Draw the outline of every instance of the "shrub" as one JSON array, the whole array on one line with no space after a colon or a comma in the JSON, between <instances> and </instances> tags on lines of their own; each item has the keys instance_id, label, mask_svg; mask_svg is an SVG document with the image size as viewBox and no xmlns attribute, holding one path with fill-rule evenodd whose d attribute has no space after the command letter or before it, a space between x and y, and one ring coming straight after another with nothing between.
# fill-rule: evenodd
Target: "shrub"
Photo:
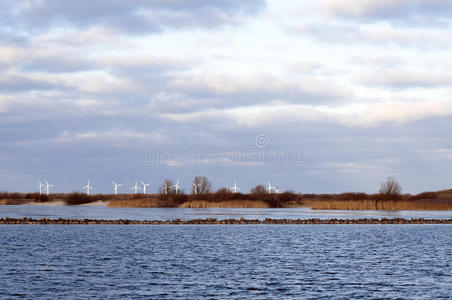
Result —
<instances>
[{"instance_id":1,"label":"shrub","mask_svg":"<svg viewBox=\"0 0 452 300\"><path fill-rule=\"evenodd\" d=\"M158 206L161 207L177 207L181 204L187 201L188 199L187 195L183 194L178 194L172 193L170 194L160 194L160 196L158 202Z\"/></svg>"},{"instance_id":2,"label":"shrub","mask_svg":"<svg viewBox=\"0 0 452 300\"><path fill-rule=\"evenodd\" d=\"M317 195L315 194L310 193L312 194L304 194L300 195L302 196L302 198L308 199L312 199L317 198Z\"/></svg>"},{"instance_id":3,"label":"shrub","mask_svg":"<svg viewBox=\"0 0 452 300\"><path fill-rule=\"evenodd\" d=\"M221 187L223 188L218 189L215 194L212 195L213 199L214 202L218 202L222 201L231 200L235 198L237 196L233 193L232 193L230 189L226 187Z\"/></svg>"},{"instance_id":4,"label":"shrub","mask_svg":"<svg viewBox=\"0 0 452 300\"><path fill-rule=\"evenodd\" d=\"M6 192L0 192L0 199L25 199L25 195L20 193L14 192L16 193Z\"/></svg>"},{"instance_id":5,"label":"shrub","mask_svg":"<svg viewBox=\"0 0 452 300\"><path fill-rule=\"evenodd\" d=\"M297 195L294 193L290 191L287 191L277 195L278 199L281 204L284 203L289 202L295 200L297 200Z\"/></svg>"},{"instance_id":6,"label":"shrub","mask_svg":"<svg viewBox=\"0 0 452 300\"><path fill-rule=\"evenodd\" d=\"M90 196L83 193L78 192L74 192L70 194L69 194L67 198L63 201L68 205L77 205L90 203L98 201L94 196Z\"/></svg>"},{"instance_id":7,"label":"shrub","mask_svg":"<svg viewBox=\"0 0 452 300\"><path fill-rule=\"evenodd\" d=\"M413 200L428 199L438 199L438 194L435 192L425 192L418 194L412 197Z\"/></svg>"},{"instance_id":8,"label":"shrub","mask_svg":"<svg viewBox=\"0 0 452 300\"><path fill-rule=\"evenodd\" d=\"M269 207L274 208L279 208L281 207L281 203L279 195L275 194L260 194L261 196L259 200L262 200L268 203Z\"/></svg>"},{"instance_id":9,"label":"shrub","mask_svg":"<svg viewBox=\"0 0 452 300\"><path fill-rule=\"evenodd\" d=\"M261 185L256 185L258 186L253 187L250 191L251 194L256 195L266 194L267 192L265 186Z\"/></svg>"},{"instance_id":10,"label":"shrub","mask_svg":"<svg viewBox=\"0 0 452 300\"><path fill-rule=\"evenodd\" d=\"M30 196L31 199L34 199L35 202L46 202L50 201L50 197L47 195L45 194L34 193L30 194Z\"/></svg>"},{"instance_id":11,"label":"shrub","mask_svg":"<svg viewBox=\"0 0 452 300\"><path fill-rule=\"evenodd\" d=\"M338 200L351 200L355 201L364 200L368 198L368 195L364 193L357 193L347 192L349 193L345 193L339 194L336 196Z\"/></svg>"}]
</instances>

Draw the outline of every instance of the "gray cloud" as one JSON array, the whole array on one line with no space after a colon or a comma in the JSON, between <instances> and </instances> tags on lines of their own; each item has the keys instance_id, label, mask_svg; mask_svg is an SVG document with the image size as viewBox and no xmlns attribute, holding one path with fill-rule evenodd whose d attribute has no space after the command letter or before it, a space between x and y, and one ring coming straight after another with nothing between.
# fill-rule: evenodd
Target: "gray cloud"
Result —
<instances>
[{"instance_id":1,"label":"gray cloud","mask_svg":"<svg viewBox=\"0 0 452 300\"><path fill-rule=\"evenodd\" d=\"M10 75L5 77L0 77L0 93L10 92L33 91L39 91L53 89L59 86L49 81L44 80L28 78L24 76L18 75Z\"/></svg>"},{"instance_id":2,"label":"gray cloud","mask_svg":"<svg viewBox=\"0 0 452 300\"><path fill-rule=\"evenodd\" d=\"M405 192L419 192L426 189L438 189L446 187L449 180L440 174L447 173L447 153L434 152L435 149L452 149L452 143L446 137L452 122L449 117L430 119L398 126L383 124L373 128L351 128L326 120L303 121L287 126L289 120L278 120L279 126L260 126L252 128L238 125L226 118L182 123L163 121L155 115L140 114L138 110L120 115L104 116L88 109L66 111L62 102L49 113L45 108L26 106L28 111L23 111L24 107L16 106L14 114L25 119L15 124L6 121L5 114L0 117L0 136L2 136L0 158L1 163L0 174L23 174L18 180L6 179L6 185L0 187L12 190L32 190L35 179L47 178L57 185L57 191L72 191L89 178L94 182L97 192L109 192L111 179L118 177L127 185L135 180L148 178L157 184L165 177L181 178L183 185L200 173L209 176L217 186L237 178L245 191L255 185L270 180L279 184L282 189L292 188L304 193L315 192L336 192L355 191L376 192L379 182L389 175L396 175L401 181ZM255 151L254 138L258 133L265 133L269 138L269 144L263 149L263 153L280 150L286 152L301 151L313 160L311 165L296 166L272 164L242 165L199 165L180 167L152 164L148 166L139 163L140 152L147 149L150 143L156 144L165 159L169 153L177 153L180 160L191 154L217 150L224 153L239 150ZM419 168L435 168L435 182L420 182L417 174ZM167 136L170 140L167 144L152 138L158 134Z\"/></svg>"},{"instance_id":3,"label":"gray cloud","mask_svg":"<svg viewBox=\"0 0 452 300\"><path fill-rule=\"evenodd\" d=\"M397 89L418 88L427 88L450 87L452 84L452 76L446 73L436 72L419 71L407 69L399 68L397 69L386 70L365 76L361 76L358 81L363 84L371 86L375 86L388 87Z\"/></svg>"},{"instance_id":4,"label":"gray cloud","mask_svg":"<svg viewBox=\"0 0 452 300\"><path fill-rule=\"evenodd\" d=\"M69 52L58 55L56 54L37 55L33 56L33 55L25 57L18 62L17 67L25 71L37 72L36 71L48 73L70 73L89 70L97 69L97 66L90 60L86 58L81 57L78 53L71 53Z\"/></svg>"},{"instance_id":5,"label":"gray cloud","mask_svg":"<svg viewBox=\"0 0 452 300\"><path fill-rule=\"evenodd\" d=\"M159 32L166 29L180 29L198 27L210 28L226 24L233 24L238 22L241 18L258 13L265 5L264 0L248 0L244 1L232 0L208 1L191 0L187 1L134 0L124 1L120 0L78 1L63 2L58 0L33 1L29 0L19 2L9 1L3 2L3 21L3 25L21 28L25 27L32 30L60 26L70 26L80 28L85 28L93 26L105 26L122 32L135 33L148 33Z\"/></svg>"}]
</instances>

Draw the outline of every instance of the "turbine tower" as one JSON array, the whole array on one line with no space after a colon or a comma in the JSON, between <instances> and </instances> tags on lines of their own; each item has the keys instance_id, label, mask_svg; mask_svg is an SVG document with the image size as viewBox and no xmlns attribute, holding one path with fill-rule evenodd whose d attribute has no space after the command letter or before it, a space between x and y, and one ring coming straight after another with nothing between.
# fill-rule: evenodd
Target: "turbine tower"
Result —
<instances>
[{"instance_id":1,"label":"turbine tower","mask_svg":"<svg viewBox=\"0 0 452 300\"><path fill-rule=\"evenodd\" d=\"M176 194L178 194L178 190L180 189L179 183L179 179L178 179L175 185L174 185L169 188L173 188L174 187L176 191Z\"/></svg>"},{"instance_id":2,"label":"turbine tower","mask_svg":"<svg viewBox=\"0 0 452 300\"><path fill-rule=\"evenodd\" d=\"M271 194L272 189L274 189L273 185L272 187L269 181L268 182L268 186L266 190L267 190L268 194Z\"/></svg>"},{"instance_id":3,"label":"turbine tower","mask_svg":"<svg viewBox=\"0 0 452 300\"><path fill-rule=\"evenodd\" d=\"M199 186L201 186L201 183L195 184L193 181L192 184L194 187L194 193L197 194L199 193L199 189L198 191Z\"/></svg>"},{"instance_id":4,"label":"turbine tower","mask_svg":"<svg viewBox=\"0 0 452 300\"><path fill-rule=\"evenodd\" d=\"M39 186L38 184L39 189L39 193L41 196L42 192L42 187L45 187L45 185L41 183L40 179L38 182L39 182Z\"/></svg>"},{"instance_id":5,"label":"turbine tower","mask_svg":"<svg viewBox=\"0 0 452 300\"><path fill-rule=\"evenodd\" d=\"M87 185L82 187L82 189L86 189L86 193L89 197L90 193L90 190L94 190L93 189L90 185L90 180L88 180L88 184Z\"/></svg>"},{"instance_id":6,"label":"turbine tower","mask_svg":"<svg viewBox=\"0 0 452 300\"><path fill-rule=\"evenodd\" d=\"M146 194L146 187L151 185L151 183L146 184L142 181L139 182L143 185L143 194Z\"/></svg>"},{"instance_id":7,"label":"turbine tower","mask_svg":"<svg viewBox=\"0 0 452 300\"><path fill-rule=\"evenodd\" d=\"M116 196L118 193L118 187L123 185L121 184L116 184L113 180L112 182L114 186L114 192Z\"/></svg>"},{"instance_id":8,"label":"turbine tower","mask_svg":"<svg viewBox=\"0 0 452 300\"><path fill-rule=\"evenodd\" d=\"M138 189L139 191L140 189L138 185L136 180L135 185L130 189L133 190L134 190L134 194L137 194L138 193Z\"/></svg>"},{"instance_id":9,"label":"turbine tower","mask_svg":"<svg viewBox=\"0 0 452 300\"><path fill-rule=\"evenodd\" d=\"M50 187L54 187L55 186L50 184L46 181L48 180L45 180L46 186L46 194L49 195L50 193Z\"/></svg>"},{"instance_id":10,"label":"turbine tower","mask_svg":"<svg viewBox=\"0 0 452 300\"><path fill-rule=\"evenodd\" d=\"M235 179L234 185L231 190L235 193L241 189L239 188L238 187Z\"/></svg>"}]
</instances>

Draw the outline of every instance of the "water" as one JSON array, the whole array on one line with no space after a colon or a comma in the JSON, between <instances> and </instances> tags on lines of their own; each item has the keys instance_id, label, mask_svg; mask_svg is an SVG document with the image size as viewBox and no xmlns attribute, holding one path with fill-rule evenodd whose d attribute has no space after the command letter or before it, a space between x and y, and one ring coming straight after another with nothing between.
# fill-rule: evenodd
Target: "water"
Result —
<instances>
[{"instance_id":1,"label":"water","mask_svg":"<svg viewBox=\"0 0 452 300\"><path fill-rule=\"evenodd\" d=\"M345 219L368 218L391 218L398 217L410 219L415 218L438 219L452 218L452 211L416 211L410 210L406 211L356 210L312 210L309 208L287 208L273 209L251 208L245 209L223 208L196 209L186 208L121 208L99 207L75 206L58 206L0 205L0 218L8 217L19 218L23 217L40 218L68 218L75 219L79 218L100 219L123 219L146 220L169 220L178 218L184 220L212 217L217 219L238 218L243 217L249 219L260 219L271 218L306 219L311 218L328 219L332 218Z\"/></svg>"},{"instance_id":2,"label":"water","mask_svg":"<svg viewBox=\"0 0 452 300\"><path fill-rule=\"evenodd\" d=\"M452 293L452 225L305 225L301 226L255 225L228 226L220 225L203 226L197 225L161 226L47 225L0 225L0 295L4 298L18 297L33 298L86 298L91 297L107 299L138 298L196 299L205 297L218 299L245 298L261 299L302 298L404 298L437 299L448 298Z\"/></svg>"}]
</instances>

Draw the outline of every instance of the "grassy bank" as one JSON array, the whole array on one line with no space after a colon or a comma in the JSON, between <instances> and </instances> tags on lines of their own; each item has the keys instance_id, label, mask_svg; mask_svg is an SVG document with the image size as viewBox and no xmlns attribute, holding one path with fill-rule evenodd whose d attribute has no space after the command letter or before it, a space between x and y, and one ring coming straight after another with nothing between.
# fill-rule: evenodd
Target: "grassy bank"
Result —
<instances>
[{"instance_id":1,"label":"grassy bank","mask_svg":"<svg viewBox=\"0 0 452 300\"><path fill-rule=\"evenodd\" d=\"M362 200L328 200L317 199L313 200L308 200L305 205L313 209L338 210L452 210L452 200L430 199L400 200L395 201L391 200L376 200L372 199Z\"/></svg>"},{"instance_id":2,"label":"grassy bank","mask_svg":"<svg viewBox=\"0 0 452 300\"><path fill-rule=\"evenodd\" d=\"M427 192L415 195L405 194L393 199L381 194L350 193L334 194L297 194L289 192L278 194L268 194L264 193L250 194L233 193L222 190L215 193L197 194L171 194L167 195L155 194L144 195L140 194L122 194L118 195L106 194L87 195L80 193L41 195L37 193L12 193L4 192L0 193L0 204L15 205L38 203L60 203L64 205L82 205L91 203L100 202L110 207L177 207L200 208L273 208L308 207L315 209L370 210L452 210L452 190L448 190L433 192Z\"/></svg>"},{"instance_id":3,"label":"grassy bank","mask_svg":"<svg viewBox=\"0 0 452 300\"><path fill-rule=\"evenodd\" d=\"M415 195L405 194L395 199L388 198L384 195L378 194L351 193L316 195L317 194L304 195L303 200L303 205L315 209L342 210L452 210L452 190L446 190L434 192L426 192Z\"/></svg>"}]
</instances>

